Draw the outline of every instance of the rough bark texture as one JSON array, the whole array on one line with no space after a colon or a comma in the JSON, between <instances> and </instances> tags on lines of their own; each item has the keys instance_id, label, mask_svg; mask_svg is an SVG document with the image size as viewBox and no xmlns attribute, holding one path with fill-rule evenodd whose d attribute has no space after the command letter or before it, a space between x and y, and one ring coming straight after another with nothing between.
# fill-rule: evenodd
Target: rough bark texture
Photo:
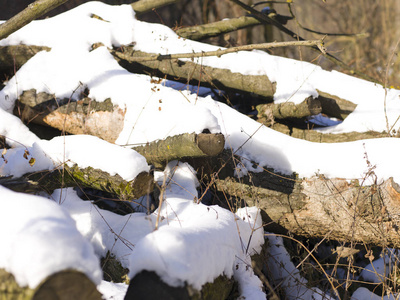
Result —
<instances>
[{"instance_id":1,"label":"rough bark texture","mask_svg":"<svg viewBox=\"0 0 400 300\"><path fill-rule=\"evenodd\" d=\"M0 178L0 184L17 192L33 193L43 191L51 193L56 189L63 187L87 187L107 192L116 195L123 200L129 200L136 199L149 193L153 190L153 175L145 172L138 174L136 178L131 181L125 181L117 174L112 176L108 173L91 167L85 168L80 168L76 165L69 167L65 165L63 170L45 171L25 174L22 178Z\"/></svg>"},{"instance_id":2,"label":"rough bark texture","mask_svg":"<svg viewBox=\"0 0 400 300\"><path fill-rule=\"evenodd\" d=\"M129 70L133 71L138 68L138 66L147 68L154 71L158 71L164 74L172 76L174 79L193 80L209 83L222 90L230 90L241 91L249 93L253 93L265 97L272 97L275 92L275 84L271 83L267 76L257 75L243 75L239 73L234 73L226 69L221 69L204 66L188 61L174 60L148 61L132 63L116 58L122 66ZM140 57L149 55L149 53L138 51L134 51L132 47L128 46L120 47L121 52L128 54L132 57Z\"/></svg>"},{"instance_id":3,"label":"rough bark texture","mask_svg":"<svg viewBox=\"0 0 400 300\"><path fill-rule=\"evenodd\" d=\"M208 134L204 133L198 134L193 133L191 134L186 133L180 135L169 137L164 140L153 142L143 146L135 147L133 149L141 154L146 158L147 162L158 166L162 164L176 159L180 159L188 157L192 157L215 156L223 151L225 143L224 135L220 134Z\"/></svg>"},{"instance_id":4,"label":"rough bark texture","mask_svg":"<svg viewBox=\"0 0 400 300\"><path fill-rule=\"evenodd\" d=\"M28 287L20 287L15 280L14 276L3 269L0 269L0 299L5 300L52 300L56 299L61 300L75 299L96 300L102 299L100 294L97 290L95 284L89 280L87 276L82 273L76 271L68 270L53 274L47 278L35 289L31 289Z\"/></svg>"},{"instance_id":5,"label":"rough bark texture","mask_svg":"<svg viewBox=\"0 0 400 300\"><path fill-rule=\"evenodd\" d=\"M348 242L352 241L361 243L396 247L400 247L400 234L399 230L400 222L400 186L391 179L379 185L364 186L358 181L349 182L343 179L327 179L322 176L305 179L286 178L278 174L264 172L262 173L254 173L240 181L232 177L215 180L217 190L223 191L227 198L231 197L240 205L256 205L261 209L264 223L269 224L274 231L288 231L295 234L308 237L325 237L336 240ZM271 183L271 177L275 177L275 183Z\"/></svg>"},{"instance_id":6,"label":"rough bark texture","mask_svg":"<svg viewBox=\"0 0 400 300\"><path fill-rule=\"evenodd\" d=\"M123 128L125 111L112 103L110 99L100 102L91 99L86 97L79 101L71 101L68 99L55 99L54 96L43 92L37 93L33 88L32 90L24 91L17 101L14 113L27 123L31 122L52 127L64 132L75 134L90 134L101 138L112 143L115 142Z\"/></svg>"},{"instance_id":7,"label":"rough bark texture","mask_svg":"<svg viewBox=\"0 0 400 300\"><path fill-rule=\"evenodd\" d=\"M322 110L321 104L318 98L314 98L310 96L305 100L299 104L296 104L292 102L288 102L276 104L273 103L269 104L261 104L256 107L259 117L268 117L272 114L273 117L278 119L295 118L303 118L308 116L320 114Z\"/></svg>"},{"instance_id":8,"label":"rough bark texture","mask_svg":"<svg viewBox=\"0 0 400 300\"><path fill-rule=\"evenodd\" d=\"M336 134L332 134L315 131L311 129L299 129L294 127L290 128L287 126L279 123L275 123L270 128L288 135L292 137L307 140L312 142L327 143L332 143L347 142L365 139L379 138L388 137L388 134L385 132L379 133L381 132L368 131L370 132L353 132Z\"/></svg>"},{"instance_id":9,"label":"rough bark texture","mask_svg":"<svg viewBox=\"0 0 400 300\"><path fill-rule=\"evenodd\" d=\"M145 69L151 72L157 71L162 78L164 74L171 76L175 81L180 79L186 81L190 79L203 82L205 84L209 84L222 90L228 90L239 91L247 93L252 93L268 99L272 98L275 92L275 83L271 83L267 76L261 75L256 76L247 75L245 76L239 73L233 73L228 70L208 67L199 65L189 61L171 60L155 61L136 63L132 63L116 58L122 66L136 73L140 69ZM21 45L17 46L12 46L0 47L0 71L9 73L10 68L14 64L13 57L16 57L16 67L21 66L37 52L43 50L49 50L49 47L41 47ZM333 117L343 119L356 108L355 104L336 96L317 90L320 95L317 99L320 101L323 113ZM122 52L131 54L134 58L150 54L138 51L133 51L132 47L126 47L120 49ZM15 70L13 66L11 70ZM2 67L7 65L8 67Z\"/></svg>"}]
</instances>

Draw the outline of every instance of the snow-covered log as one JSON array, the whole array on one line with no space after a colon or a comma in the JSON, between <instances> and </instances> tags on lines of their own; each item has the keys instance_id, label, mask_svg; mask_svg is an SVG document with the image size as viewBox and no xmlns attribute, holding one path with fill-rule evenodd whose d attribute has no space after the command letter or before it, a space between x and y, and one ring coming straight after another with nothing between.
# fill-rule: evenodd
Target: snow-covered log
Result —
<instances>
[{"instance_id":1,"label":"snow-covered log","mask_svg":"<svg viewBox=\"0 0 400 300\"><path fill-rule=\"evenodd\" d=\"M80 272L69 270L56 273L49 276L37 287L32 289L28 287L20 287L12 274L7 272L3 269L0 269L0 298L6 300L18 299L25 300L41 300L64 299L77 299L98 300L102 299L100 294L96 288L96 285L84 274Z\"/></svg>"},{"instance_id":2,"label":"snow-covered log","mask_svg":"<svg viewBox=\"0 0 400 300\"><path fill-rule=\"evenodd\" d=\"M400 224L400 186L391 179L387 180L380 184L368 184L362 181L354 180L350 182L344 179L336 178L326 178L322 175L304 179L300 179L295 176L290 177L277 174L272 171L258 173L251 173L243 178L239 179L233 177L219 178L215 180L216 188L229 198L233 205L239 203L258 206L262 211L263 220L264 224L269 224L271 230L288 232L307 237L323 237L345 242L356 242L374 245L400 247L400 238L398 231Z\"/></svg>"}]
</instances>

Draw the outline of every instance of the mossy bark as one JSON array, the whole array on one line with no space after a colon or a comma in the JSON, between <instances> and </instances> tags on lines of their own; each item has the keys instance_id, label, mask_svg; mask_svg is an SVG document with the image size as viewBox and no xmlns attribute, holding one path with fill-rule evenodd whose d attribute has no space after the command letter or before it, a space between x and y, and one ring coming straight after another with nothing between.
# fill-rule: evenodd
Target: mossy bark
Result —
<instances>
[{"instance_id":1,"label":"mossy bark","mask_svg":"<svg viewBox=\"0 0 400 300\"><path fill-rule=\"evenodd\" d=\"M173 300L177 299L184 300L226 300L234 287L234 280L223 275L218 277L211 283L206 283L200 291L197 290L186 284L182 287L174 287L170 286L161 280L159 276L154 271L142 271L133 278L131 279L130 284L125 297L124 300L137 299L154 299Z\"/></svg>"},{"instance_id":2,"label":"mossy bark","mask_svg":"<svg viewBox=\"0 0 400 300\"><path fill-rule=\"evenodd\" d=\"M76 164L71 167L65 165L63 169L51 171L45 171L25 174L22 178L0 178L0 184L17 192L34 193L44 191L51 193L56 189L66 187L87 187L107 192L116 195L123 200L129 200L136 199L152 192L154 183L152 174L145 172L139 174L131 181L127 181L123 179L117 174L112 176L108 173L101 170L90 167L84 168L79 168Z\"/></svg>"},{"instance_id":3,"label":"mossy bark","mask_svg":"<svg viewBox=\"0 0 400 300\"><path fill-rule=\"evenodd\" d=\"M194 157L215 156L223 151L225 143L224 135L220 134L209 134L203 133L199 134L191 133L192 134L187 133L170 137L163 140L156 141L143 146L133 147L134 150L141 154L146 158L147 162L153 164L158 167L163 165L167 162L177 159L181 159L189 157Z\"/></svg>"},{"instance_id":4,"label":"mossy bark","mask_svg":"<svg viewBox=\"0 0 400 300\"><path fill-rule=\"evenodd\" d=\"M385 132L377 132L373 131L363 132L353 132L333 134L326 133L320 132L310 129L289 128L288 126L280 123L275 123L270 127L275 130L283 133L295 138L303 139L308 141L320 143L334 143L347 142L359 140L377 138L381 138L388 137L388 134ZM265 125L270 125L269 123Z\"/></svg>"},{"instance_id":5,"label":"mossy bark","mask_svg":"<svg viewBox=\"0 0 400 300\"><path fill-rule=\"evenodd\" d=\"M97 290L95 285L85 274L71 270L62 271L49 276L39 286L34 289L30 289L29 287L20 287L15 280L14 276L3 269L0 269L0 300L52 300L57 299L62 300L75 299L98 300L102 299L100 294Z\"/></svg>"}]
</instances>

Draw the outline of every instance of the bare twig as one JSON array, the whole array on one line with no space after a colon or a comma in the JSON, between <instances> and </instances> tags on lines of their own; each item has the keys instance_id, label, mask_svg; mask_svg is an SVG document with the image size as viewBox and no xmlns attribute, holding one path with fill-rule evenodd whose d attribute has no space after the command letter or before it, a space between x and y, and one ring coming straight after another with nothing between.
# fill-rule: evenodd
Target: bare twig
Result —
<instances>
[{"instance_id":1,"label":"bare twig","mask_svg":"<svg viewBox=\"0 0 400 300\"><path fill-rule=\"evenodd\" d=\"M139 62L172 59L192 58L199 57L204 57L215 56L219 57L225 54L249 50L256 50L254 49L262 50L274 48L292 46L304 46L317 47L323 54L325 51L322 38L321 40L316 40L284 42L265 43L245 45L241 46L224 49L219 49L215 51L201 52L188 53L176 54L154 54L148 55L141 57L133 57L129 54L122 53L117 51L112 51L113 54L119 58L126 60L130 62Z\"/></svg>"},{"instance_id":2,"label":"bare twig","mask_svg":"<svg viewBox=\"0 0 400 300\"><path fill-rule=\"evenodd\" d=\"M249 6L239 0L229 0L240 6L245 10L250 13L256 18L265 23L270 24L276 27L281 31L287 34L296 40L301 41L306 40L294 32L287 28L277 21ZM363 79L377 83L382 84L378 80L367 75L357 70L352 68L342 61L336 57L329 53L323 52L321 53L325 58L329 60L335 64L348 71L352 74L356 75ZM321 52L321 48L320 50L319 47L313 46L311 48L316 51Z\"/></svg>"}]
</instances>

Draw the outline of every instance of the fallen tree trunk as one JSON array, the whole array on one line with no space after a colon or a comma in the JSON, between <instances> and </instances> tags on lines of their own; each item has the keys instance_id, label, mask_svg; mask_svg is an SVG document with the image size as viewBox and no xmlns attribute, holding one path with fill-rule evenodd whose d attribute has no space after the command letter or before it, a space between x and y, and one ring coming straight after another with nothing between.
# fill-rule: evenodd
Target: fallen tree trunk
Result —
<instances>
[{"instance_id":1,"label":"fallen tree trunk","mask_svg":"<svg viewBox=\"0 0 400 300\"><path fill-rule=\"evenodd\" d=\"M383 183L368 186L357 180L350 181L338 178L329 179L322 176L300 179L295 174L289 175L282 175L271 168L259 173L249 172L247 176L239 179L234 175L235 165L240 164L240 158L236 156L229 150L224 150L221 155L212 158L192 159L188 161L202 178L207 188L200 193L199 198L201 202L209 189L213 190L216 194L212 203L220 205L234 211L243 206L255 206L260 208L265 230L276 233L288 234L288 232L301 236L310 237L321 237L346 242L355 242L399 248L400 244L400 186L390 178Z\"/></svg>"},{"instance_id":2,"label":"fallen tree trunk","mask_svg":"<svg viewBox=\"0 0 400 300\"><path fill-rule=\"evenodd\" d=\"M202 66L196 63L190 61L172 60L167 59L150 61L132 62L119 58L115 56L116 60L125 68L129 71L137 70L138 66L152 72L157 71L161 72L162 78L164 74L171 76L176 80L183 79L186 83L188 79L207 83L221 90L231 90L257 94L263 97L271 98L275 92L275 84L270 81L267 76L259 75L244 75L240 73L231 72L231 70L215 68L207 66ZM119 49L118 53L123 53L124 57L133 59L150 55L150 53L135 50L130 46L124 46Z\"/></svg>"},{"instance_id":3,"label":"fallen tree trunk","mask_svg":"<svg viewBox=\"0 0 400 300\"><path fill-rule=\"evenodd\" d=\"M270 100L276 92L275 83L272 83L266 75L245 75L238 73L234 73L226 69L221 69L205 66L201 66L193 62L176 60L147 61L130 63L127 61L116 57L117 60L123 67L136 73L138 68L146 70L150 72L159 72L160 77L167 75L176 80L183 80L192 79L217 88L221 90L229 90L254 94ZM16 46L10 46L0 47L0 71L4 73L13 74L15 65L17 67L21 66L34 55L38 52L45 50L49 52L50 48L25 45L20 45ZM322 91L317 92L321 95L317 98L320 102L322 108L321 112L330 116L343 119L355 109L356 105L351 102L329 94ZM125 46L119 49L126 56L128 53L132 58L145 56L151 54L139 51L134 51L132 47ZM14 57L16 63L14 66Z\"/></svg>"},{"instance_id":4,"label":"fallen tree trunk","mask_svg":"<svg viewBox=\"0 0 400 300\"><path fill-rule=\"evenodd\" d=\"M15 280L14 276L3 269L0 269L0 299L7 300L13 300L17 299L26 300L52 300L57 299L62 300L73 299L102 300L101 294L97 290L96 285L84 274L76 271L68 270L51 275L42 282L37 288L31 289L28 287L20 287Z\"/></svg>"},{"instance_id":5,"label":"fallen tree trunk","mask_svg":"<svg viewBox=\"0 0 400 300\"><path fill-rule=\"evenodd\" d=\"M328 179L321 176L304 179L298 179L277 174L264 172L262 173L253 173L241 180L231 177L215 180L216 188L234 203L245 203L250 206L255 205L262 210L263 221L268 229L277 232L288 232L307 237L323 237L340 241L396 247L400 247L400 186L391 179L389 179L378 185L364 186L357 180L350 182L340 178Z\"/></svg>"},{"instance_id":6,"label":"fallen tree trunk","mask_svg":"<svg viewBox=\"0 0 400 300\"><path fill-rule=\"evenodd\" d=\"M137 199L152 192L154 183L153 174L144 172L139 174L131 181L127 181L123 179L117 174L112 176L108 173L98 169L90 168L80 168L76 165L69 167L65 164L63 169L51 171L45 171L26 174L19 178L14 178L6 177L0 178L0 184L14 191L28 193L36 193L44 190L50 194L56 189L67 187L86 187L99 190L116 195L122 200L130 200Z\"/></svg>"},{"instance_id":7,"label":"fallen tree trunk","mask_svg":"<svg viewBox=\"0 0 400 300\"><path fill-rule=\"evenodd\" d=\"M377 138L381 138L388 137L388 134L385 132L377 132L373 131L363 132L353 132L333 134L320 132L310 129L289 128L288 126L280 123L275 123L270 127L275 130L288 135L295 138L302 139L313 142L322 143L332 143L347 142L359 140Z\"/></svg>"}]
</instances>

